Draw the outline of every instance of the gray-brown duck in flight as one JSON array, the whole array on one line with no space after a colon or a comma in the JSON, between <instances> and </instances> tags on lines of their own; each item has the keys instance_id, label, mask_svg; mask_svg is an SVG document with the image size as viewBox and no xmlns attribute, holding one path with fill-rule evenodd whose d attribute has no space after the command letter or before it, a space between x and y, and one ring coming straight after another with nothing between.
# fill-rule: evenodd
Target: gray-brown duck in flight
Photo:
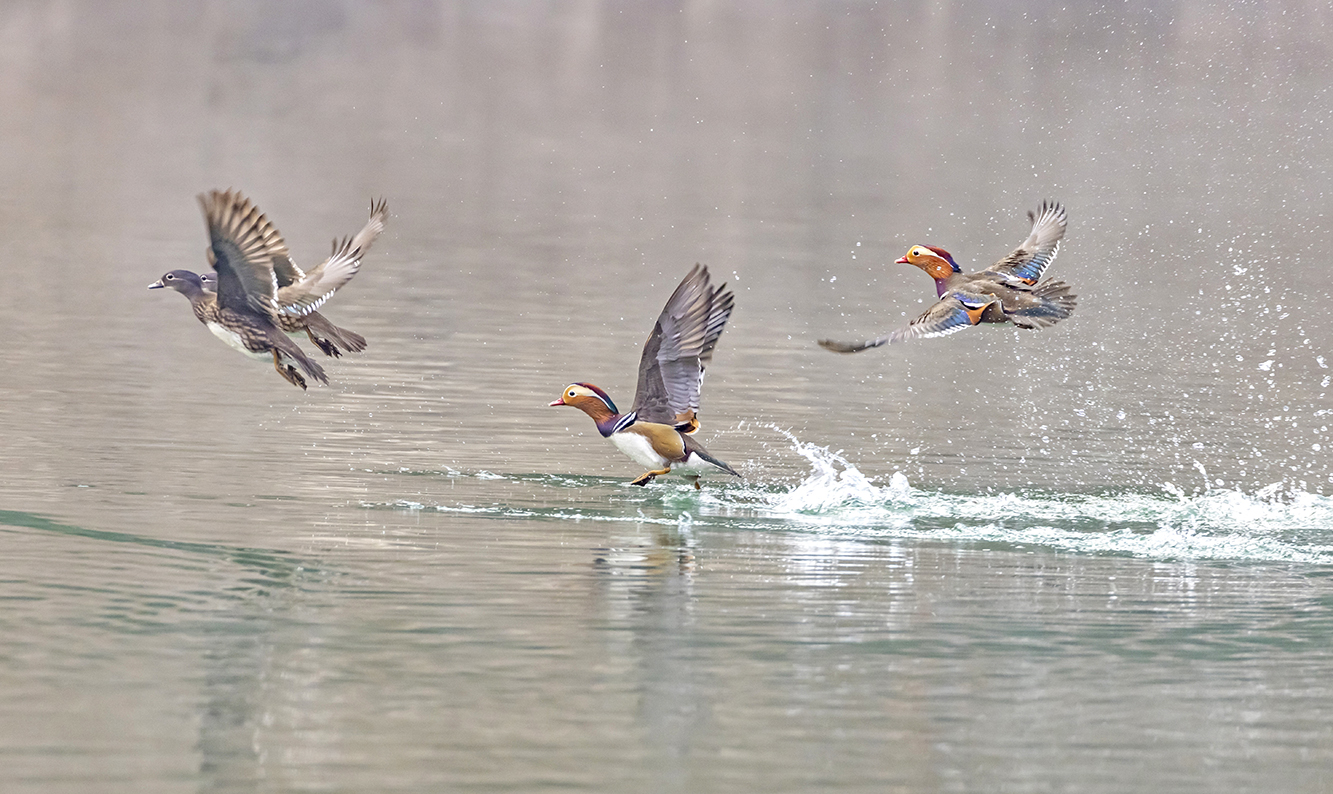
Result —
<instances>
[{"instance_id":1,"label":"gray-brown duck in flight","mask_svg":"<svg viewBox=\"0 0 1333 794\"><path fill-rule=\"evenodd\" d=\"M278 326L277 286L270 246L277 233L265 216L247 199L233 191L213 191L199 197L210 236L209 258L217 274L217 294L206 291L199 276L188 270L172 270L151 285L149 289L171 288L186 296L196 317L213 333L234 349L259 360L272 360L275 370L291 383L305 389L306 382L297 368L321 383L329 383L323 369L306 355Z\"/></svg>"},{"instance_id":2,"label":"gray-brown duck in flight","mask_svg":"<svg viewBox=\"0 0 1333 794\"><path fill-rule=\"evenodd\" d=\"M342 351L359 352L366 348L366 340L357 333L337 326L316 310L355 275L371 244L383 230L387 216L386 202L381 201L371 203L371 216L365 226L353 237L334 240L330 257L309 272L303 272L294 263L284 240L278 234L271 245L278 288L276 295L279 307L278 324L289 336L297 337L304 334L328 356L340 357ZM216 276L211 273L201 273L201 279L206 290L216 291Z\"/></svg>"}]
</instances>

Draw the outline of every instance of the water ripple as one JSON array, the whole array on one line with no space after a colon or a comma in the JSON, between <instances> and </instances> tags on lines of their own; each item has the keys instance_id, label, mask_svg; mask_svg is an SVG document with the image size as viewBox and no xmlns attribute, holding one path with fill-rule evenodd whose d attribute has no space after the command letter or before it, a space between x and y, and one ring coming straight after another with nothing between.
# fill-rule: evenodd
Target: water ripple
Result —
<instances>
[{"instance_id":1,"label":"water ripple","mask_svg":"<svg viewBox=\"0 0 1333 794\"><path fill-rule=\"evenodd\" d=\"M956 493L914 488L902 472L896 472L881 483L865 475L842 454L786 434L794 451L809 463L809 472L796 483L749 482L713 484L701 492L670 482L641 490L607 478L450 471L447 476L487 481L520 481L546 489L588 488L618 494L613 499L593 500L575 510L567 506L398 502L362 504L366 508L423 509L510 519L629 522L675 525L687 520L693 527L797 531L863 539L906 538L1017 547L1033 546L1077 553L1122 555L1164 560L1276 561L1318 565L1333 563L1333 544L1328 543L1328 528L1333 526L1333 498L1274 485L1252 494L1219 488L1190 494L1167 482L1155 493L1130 492L1090 494L1047 492Z\"/></svg>"}]
</instances>

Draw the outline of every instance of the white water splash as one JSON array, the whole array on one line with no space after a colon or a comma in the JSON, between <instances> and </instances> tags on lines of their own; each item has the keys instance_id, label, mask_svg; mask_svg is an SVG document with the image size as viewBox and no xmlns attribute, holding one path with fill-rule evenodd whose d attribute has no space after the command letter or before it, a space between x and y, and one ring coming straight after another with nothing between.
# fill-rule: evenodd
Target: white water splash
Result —
<instances>
[{"instance_id":1,"label":"white water splash","mask_svg":"<svg viewBox=\"0 0 1333 794\"><path fill-rule=\"evenodd\" d=\"M839 452L832 452L828 448L801 441L787 431L780 431L791 441L793 449L811 464L812 473L791 490L771 495L769 507L775 511L799 513L822 513L859 506L881 506L908 499L911 490L906 477L900 472L895 472L887 487L876 486Z\"/></svg>"},{"instance_id":2,"label":"white water splash","mask_svg":"<svg viewBox=\"0 0 1333 794\"><path fill-rule=\"evenodd\" d=\"M597 499L586 508L459 504L425 505L412 501L363 506L536 520L643 523L676 527L686 533L699 529L807 532L842 538L898 538L1045 548L1076 553L1129 555L1153 559L1276 561L1322 565L1333 564L1333 498L1275 484L1252 493L1219 488L1192 495L1168 482L1156 493L1065 494L1048 492L954 493L913 488L902 471L893 473L882 485L861 472L843 453L803 441L778 427L764 426L786 437L792 451L808 462L809 472L796 483L782 485L758 482L716 483L699 493L685 484L632 489L633 501ZM625 489L624 482L550 475L501 475L483 471L450 475L484 481L502 479L553 488ZM1205 483L1208 474L1198 467Z\"/></svg>"},{"instance_id":3,"label":"white water splash","mask_svg":"<svg viewBox=\"0 0 1333 794\"><path fill-rule=\"evenodd\" d=\"M955 494L913 489L904 474L896 471L885 485L877 485L839 452L802 441L788 432L773 428L787 437L794 451L810 462L810 473L797 484L776 490L770 487L728 489L718 501L732 516L743 506L770 528L776 522L801 529L861 537L899 537L1041 546L1084 553L1114 553L1162 559L1217 559L1287 561L1318 564L1333 564L1333 498L1271 486L1253 494L1223 488L1192 496L1165 482L1161 494L1063 494L1041 493Z\"/></svg>"}]
</instances>

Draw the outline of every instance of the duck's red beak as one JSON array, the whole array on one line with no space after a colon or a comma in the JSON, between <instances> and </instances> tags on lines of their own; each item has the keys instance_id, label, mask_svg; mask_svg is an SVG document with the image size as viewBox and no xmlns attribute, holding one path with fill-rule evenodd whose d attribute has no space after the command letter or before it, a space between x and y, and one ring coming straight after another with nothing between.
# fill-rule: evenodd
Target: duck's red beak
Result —
<instances>
[{"instance_id":1,"label":"duck's red beak","mask_svg":"<svg viewBox=\"0 0 1333 794\"><path fill-rule=\"evenodd\" d=\"M548 407L551 407L567 405L562 398L560 398L548 404Z\"/></svg>"},{"instance_id":2,"label":"duck's red beak","mask_svg":"<svg viewBox=\"0 0 1333 794\"><path fill-rule=\"evenodd\" d=\"M896 260L895 259L895 263L902 264L911 264L906 255L903 256Z\"/></svg>"}]
</instances>

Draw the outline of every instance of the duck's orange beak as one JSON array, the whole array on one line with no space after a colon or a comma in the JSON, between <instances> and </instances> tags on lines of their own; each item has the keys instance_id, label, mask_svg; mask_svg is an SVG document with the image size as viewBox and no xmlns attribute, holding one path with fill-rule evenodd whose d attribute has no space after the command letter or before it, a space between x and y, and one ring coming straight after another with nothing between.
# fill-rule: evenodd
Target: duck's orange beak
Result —
<instances>
[{"instance_id":1,"label":"duck's orange beak","mask_svg":"<svg viewBox=\"0 0 1333 794\"><path fill-rule=\"evenodd\" d=\"M564 401L562 397L548 404L548 407L553 407L567 405Z\"/></svg>"},{"instance_id":2,"label":"duck's orange beak","mask_svg":"<svg viewBox=\"0 0 1333 794\"><path fill-rule=\"evenodd\" d=\"M913 264L909 260L906 255L905 255L895 261L895 263L902 264Z\"/></svg>"}]
</instances>

